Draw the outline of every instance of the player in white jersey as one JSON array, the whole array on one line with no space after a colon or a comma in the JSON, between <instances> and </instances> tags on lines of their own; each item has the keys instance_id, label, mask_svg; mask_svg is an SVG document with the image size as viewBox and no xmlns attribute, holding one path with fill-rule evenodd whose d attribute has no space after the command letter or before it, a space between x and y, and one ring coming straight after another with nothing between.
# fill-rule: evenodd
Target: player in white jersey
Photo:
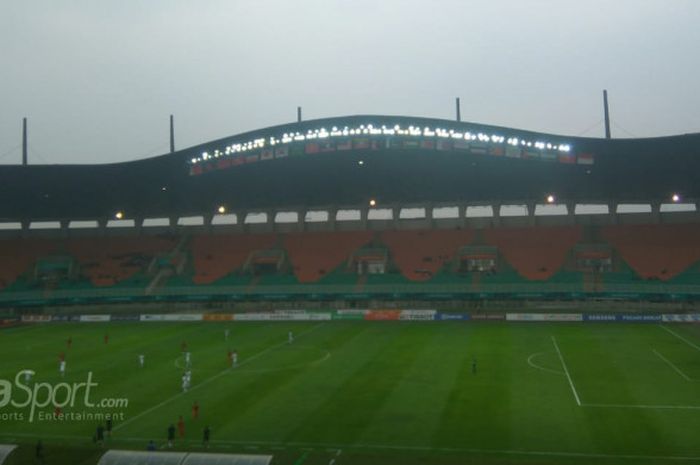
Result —
<instances>
[{"instance_id":1,"label":"player in white jersey","mask_svg":"<svg viewBox=\"0 0 700 465\"><path fill-rule=\"evenodd\" d=\"M224 330L225 341L228 341L230 332L228 328Z\"/></svg>"},{"instance_id":2,"label":"player in white jersey","mask_svg":"<svg viewBox=\"0 0 700 465\"><path fill-rule=\"evenodd\" d=\"M185 352L185 362L186 368L190 368L191 366L191 353L189 352Z\"/></svg>"},{"instance_id":3,"label":"player in white jersey","mask_svg":"<svg viewBox=\"0 0 700 465\"><path fill-rule=\"evenodd\" d=\"M59 363L59 372L61 377L63 377L65 376L66 364L65 360L61 360Z\"/></svg>"},{"instance_id":4,"label":"player in white jersey","mask_svg":"<svg viewBox=\"0 0 700 465\"><path fill-rule=\"evenodd\" d=\"M139 354L138 356L138 360L140 368L143 368L145 364L145 357L143 354Z\"/></svg>"},{"instance_id":5,"label":"player in white jersey","mask_svg":"<svg viewBox=\"0 0 700 465\"><path fill-rule=\"evenodd\" d=\"M238 356L237 351L234 350L232 354L232 367L236 367L238 363Z\"/></svg>"},{"instance_id":6,"label":"player in white jersey","mask_svg":"<svg viewBox=\"0 0 700 465\"><path fill-rule=\"evenodd\" d=\"M25 383L28 385L31 381L32 376L34 372L30 370L24 370L24 375Z\"/></svg>"},{"instance_id":7,"label":"player in white jersey","mask_svg":"<svg viewBox=\"0 0 700 465\"><path fill-rule=\"evenodd\" d=\"M183 392L187 392L188 388L188 384L187 375L185 374L183 374L182 379L182 390Z\"/></svg>"},{"instance_id":8,"label":"player in white jersey","mask_svg":"<svg viewBox=\"0 0 700 465\"><path fill-rule=\"evenodd\" d=\"M290 331L288 333L288 343L291 344L292 344L294 339L293 333L294 332Z\"/></svg>"}]
</instances>

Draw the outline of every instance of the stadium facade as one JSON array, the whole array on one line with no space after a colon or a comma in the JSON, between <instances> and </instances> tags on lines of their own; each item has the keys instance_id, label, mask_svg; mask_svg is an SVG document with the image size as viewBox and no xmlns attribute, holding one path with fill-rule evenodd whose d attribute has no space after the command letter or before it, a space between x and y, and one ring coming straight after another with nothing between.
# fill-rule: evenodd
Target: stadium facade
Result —
<instances>
[{"instance_id":1,"label":"stadium facade","mask_svg":"<svg viewBox=\"0 0 700 465\"><path fill-rule=\"evenodd\" d=\"M310 301L404 300L563 299L618 298L693 301L700 295L700 241L697 200L700 196L700 134L644 139L601 139L569 137L454 121L400 116L361 115L307 121L257 130L145 160L115 164L3 166L0 170L0 230L6 263L2 278L0 300L11 307L130 301Z\"/></svg>"}]
</instances>

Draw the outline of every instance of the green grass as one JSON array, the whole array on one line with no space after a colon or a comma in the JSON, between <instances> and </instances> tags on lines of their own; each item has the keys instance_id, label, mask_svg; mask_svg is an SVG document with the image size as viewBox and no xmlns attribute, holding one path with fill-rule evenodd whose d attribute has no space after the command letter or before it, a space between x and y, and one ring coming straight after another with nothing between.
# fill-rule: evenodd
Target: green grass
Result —
<instances>
[{"instance_id":1,"label":"green grass","mask_svg":"<svg viewBox=\"0 0 700 465\"><path fill-rule=\"evenodd\" d=\"M34 381L58 383L57 355L67 351L67 382L81 382L91 370L97 383L92 399L128 397L129 403L107 447L143 449L150 438L163 445L167 426L182 414L186 421L186 438L175 445L178 450L199 450L203 425L212 426L212 452L273 453L275 464L294 464L304 455L304 465L327 464L334 458L336 464L605 464L700 463L700 326L641 324L531 324L440 322L333 322L321 323L151 323L55 324L17 327L0 331L0 379L13 379L17 371L28 367L38 372ZM103 451L90 441L98 421L31 422L0 420L0 442L22 444L13 461L31 464L35 439L43 439L48 463L57 465L94 464ZM193 361L193 390L183 395L180 390L181 341L188 342ZM229 347L239 350L240 367L228 369L226 352ZM191 418L191 405L196 399L201 405L201 417L196 421ZM138 353L146 354L146 369L137 367ZM297 335L294 344L285 344L288 329ZM231 328L230 342L224 342L223 328ZM71 335L74 347L66 351L65 340ZM471 371L474 356L478 364L476 375ZM109 345L102 343L105 332L110 333ZM3 407L0 415L19 410Z\"/></svg>"}]
</instances>

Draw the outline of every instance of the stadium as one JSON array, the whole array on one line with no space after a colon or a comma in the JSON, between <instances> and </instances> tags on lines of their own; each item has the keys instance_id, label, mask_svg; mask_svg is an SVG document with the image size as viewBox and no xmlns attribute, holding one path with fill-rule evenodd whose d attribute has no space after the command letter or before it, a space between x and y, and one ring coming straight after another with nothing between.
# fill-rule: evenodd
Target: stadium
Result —
<instances>
[{"instance_id":1,"label":"stadium","mask_svg":"<svg viewBox=\"0 0 700 465\"><path fill-rule=\"evenodd\" d=\"M628 139L572 137L464 122L407 116L359 115L298 121L223 138L167 154L131 162L89 165L7 165L0 170L0 429L0 463L45 463L68 464L157 463L390 464L601 464L700 463L700 309L700 134Z\"/></svg>"}]
</instances>

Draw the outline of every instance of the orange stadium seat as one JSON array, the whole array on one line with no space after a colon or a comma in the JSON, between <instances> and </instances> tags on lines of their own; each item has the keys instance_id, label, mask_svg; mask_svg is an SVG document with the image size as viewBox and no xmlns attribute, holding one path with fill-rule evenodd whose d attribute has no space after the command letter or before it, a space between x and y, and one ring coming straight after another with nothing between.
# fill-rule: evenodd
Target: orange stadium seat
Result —
<instances>
[{"instance_id":1,"label":"orange stadium seat","mask_svg":"<svg viewBox=\"0 0 700 465\"><path fill-rule=\"evenodd\" d=\"M700 260L700 224L660 224L658 225L615 225L602 227L601 236L616 249L620 255L641 278L648 279L658 279L664 281L671 279L685 270L694 263Z\"/></svg>"},{"instance_id":2,"label":"orange stadium seat","mask_svg":"<svg viewBox=\"0 0 700 465\"><path fill-rule=\"evenodd\" d=\"M54 253L57 248L57 242L52 240L44 239L11 239L0 241L0 276L0 289L7 287L11 284L22 274L28 271L36 261L45 256Z\"/></svg>"},{"instance_id":3,"label":"orange stadium seat","mask_svg":"<svg viewBox=\"0 0 700 465\"><path fill-rule=\"evenodd\" d=\"M381 241L389 247L394 262L406 278L413 281L427 281L448 261L452 259L461 246L469 245L473 240L475 235L473 230L427 230L425 231L386 231L381 234Z\"/></svg>"},{"instance_id":4,"label":"orange stadium seat","mask_svg":"<svg viewBox=\"0 0 700 465\"><path fill-rule=\"evenodd\" d=\"M567 255L573 246L582 239L582 230L580 226L568 226L564 227L508 228L488 229L484 230L484 238L487 243L496 247L508 263L522 276L531 280L545 280L550 278L564 265Z\"/></svg>"},{"instance_id":5,"label":"orange stadium seat","mask_svg":"<svg viewBox=\"0 0 700 465\"><path fill-rule=\"evenodd\" d=\"M65 250L77 260L81 267L82 274L88 278L94 286L110 286L127 279L144 269L155 255L168 252L174 248L178 239L174 237L145 236L143 237L109 237L70 239L65 242Z\"/></svg>"},{"instance_id":6,"label":"orange stadium seat","mask_svg":"<svg viewBox=\"0 0 700 465\"><path fill-rule=\"evenodd\" d=\"M293 266L294 273L298 280L303 283L315 282L340 265L343 261L348 259L352 252L358 249L370 241L374 233L370 231L360 231L356 232L338 232L328 233L324 232L294 233L286 235L283 242Z\"/></svg>"},{"instance_id":7,"label":"orange stadium seat","mask_svg":"<svg viewBox=\"0 0 700 465\"><path fill-rule=\"evenodd\" d=\"M211 283L225 276L244 265L251 252L258 250L263 250L271 248L275 245L277 239L275 234L261 234L259 235L199 235L194 237L191 248L193 255L195 274L192 281L196 284L206 284Z\"/></svg>"}]
</instances>

